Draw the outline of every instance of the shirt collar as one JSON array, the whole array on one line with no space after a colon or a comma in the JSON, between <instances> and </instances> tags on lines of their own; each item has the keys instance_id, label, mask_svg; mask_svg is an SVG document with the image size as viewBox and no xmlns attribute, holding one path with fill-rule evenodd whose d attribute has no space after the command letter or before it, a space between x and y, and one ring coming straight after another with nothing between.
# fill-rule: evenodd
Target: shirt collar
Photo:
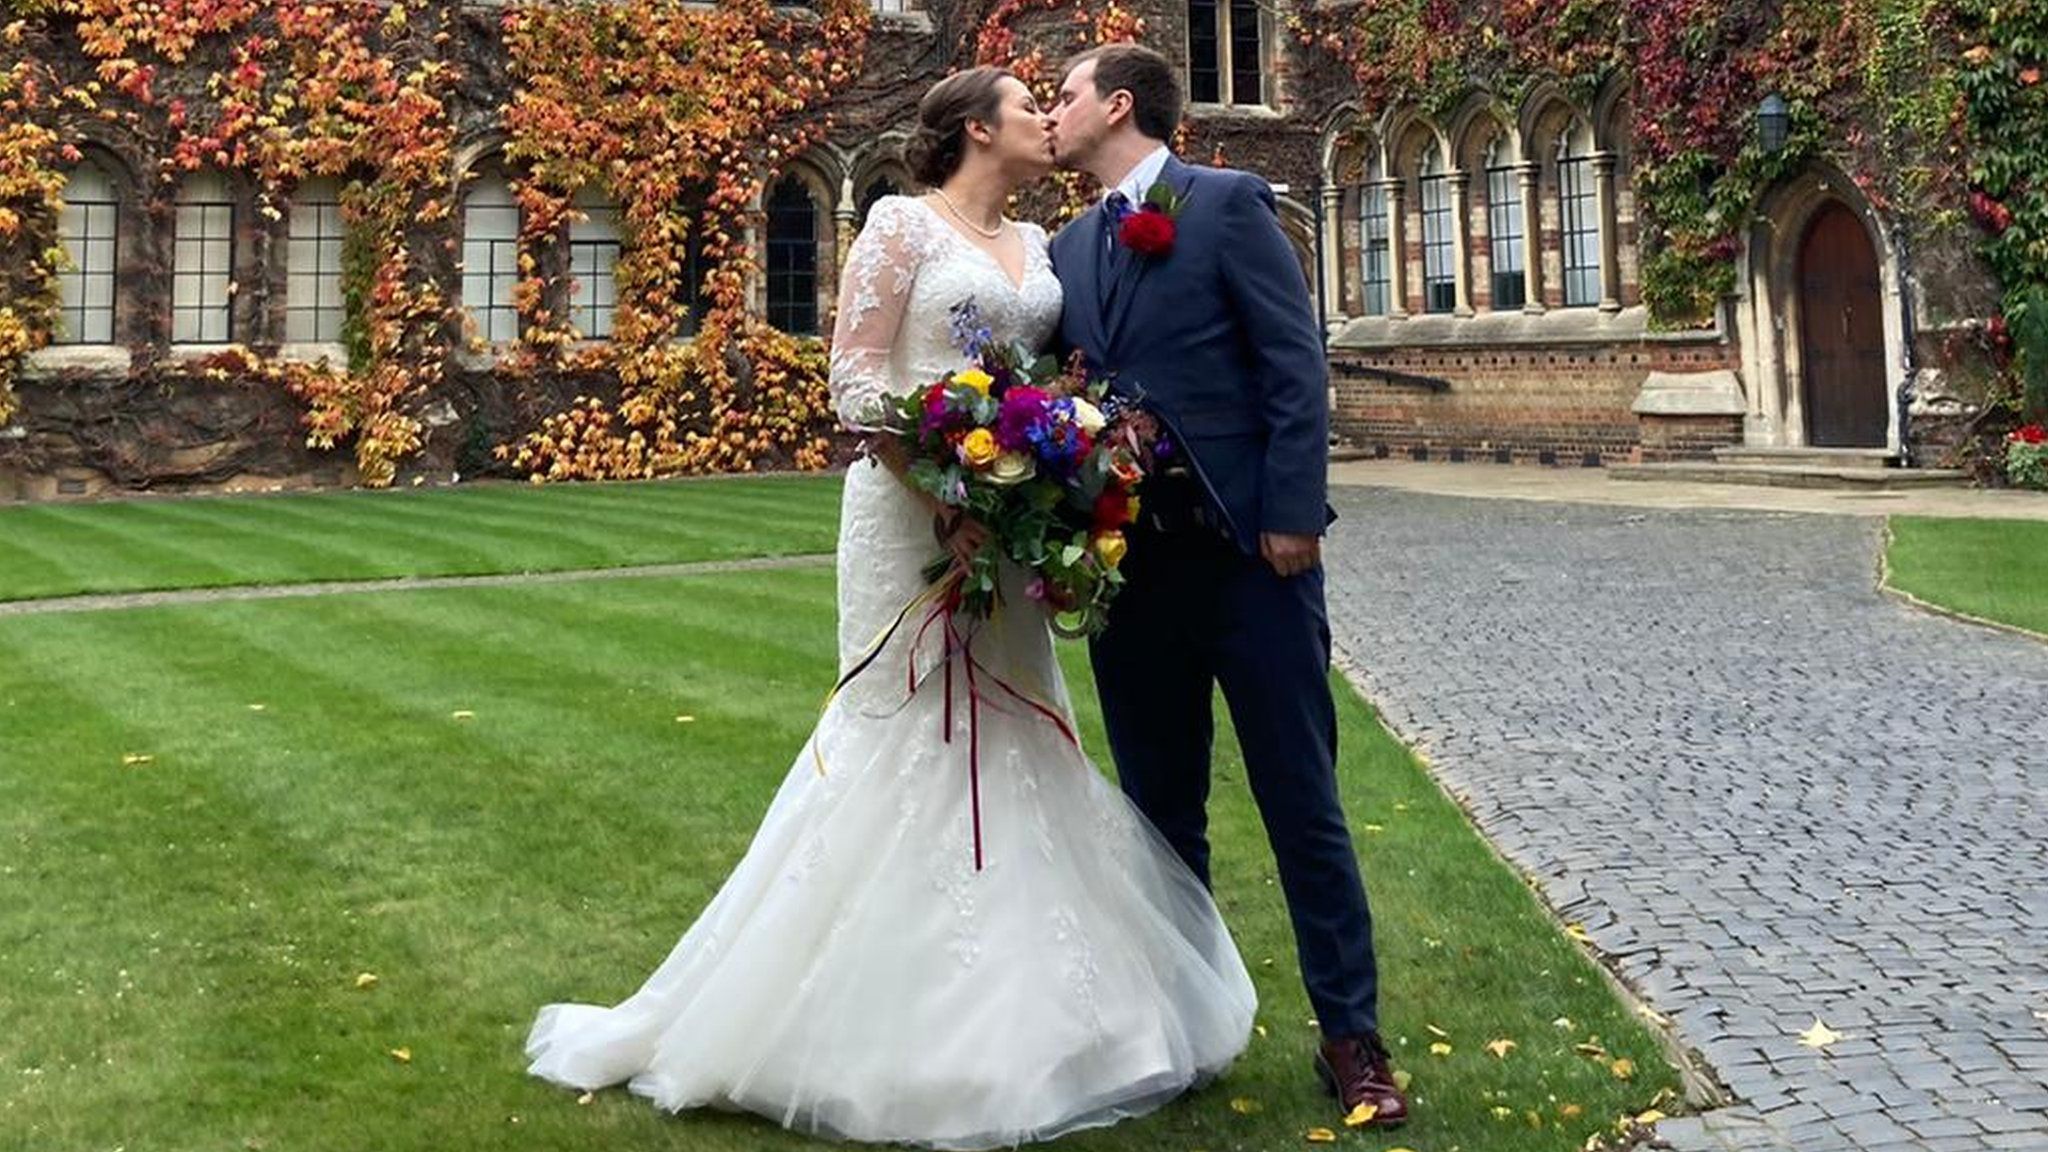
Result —
<instances>
[{"instance_id":1,"label":"shirt collar","mask_svg":"<svg viewBox=\"0 0 2048 1152\"><path fill-rule=\"evenodd\" d=\"M1158 179L1170 155L1170 149L1162 144L1142 159L1138 163L1113 190L1122 192L1133 206L1141 204L1145 194ZM1104 199L1109 194L1109 190L1105 190Z\"/></svg>"}]
</instances>

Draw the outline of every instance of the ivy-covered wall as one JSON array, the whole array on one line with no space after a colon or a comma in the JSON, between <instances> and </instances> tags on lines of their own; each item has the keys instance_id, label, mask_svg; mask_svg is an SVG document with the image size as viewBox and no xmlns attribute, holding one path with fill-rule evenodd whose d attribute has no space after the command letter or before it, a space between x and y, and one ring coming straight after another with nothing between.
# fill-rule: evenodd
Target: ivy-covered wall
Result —
<instances>
[{"instance_id":1,"label":"ivy-covered wall","mask_svg":"<svg viewBox=\"0 0 2048 1152\"><path fill-rule=\"evenodd\" d=\"M114 0L0 0L0 470L21 477L72 471L131 487L305 475L367 483L481 470L567 479L823 464L835 450L824 400L822 348L769 329L753 307L761 192L796 157L873 140L906 124L922 90L947 70L979 60L1010 64L1049 91L1059 58L1085 44L1134 37L1184 56L1188 6L1151 0L1104 6L1068 0L935 0L910 18L873 16L864 0L784 7L762 0L475 6L441 0L170 0L142 9ZM1405 105L1441 113L1483 89L1511 103L1536 84L1560 85L1582 100L1616 84L1627 88L1639 293L1658 327L1705 323L1736 285L1744 226L1771 187L1818 158L1849 174L1909 251L1920 362L1972 380L1982 400L1957 438L1991 438L2048 403L2048 88L2040 83L2048 9L1977 0L1361 0L1277 7L1270 60L1273 108L1200 109L1181 144L1191 157L1253 168L1294 188L1296 241L1310 246L1330 126L1347 113ZM58 197L67 171L90 153L125 181L117 368L27 370L54 327ZM239 226L235 348L173 357L168 278L176 187L200 168L224 172L254 211ZM499 152L523 209L522 338L507 357L477 357L457 300L463 158ZM339 180L348 230L346 364L306 364L281 355L283 209L301 181ZM577 342L566 318L565 223L581 188L600 188L619 205L623 245L613 339ZM682 340L684 254L692 245L710 256L709 307L693 339ZM1792 125L1783 149L1760 147L1754 109L1772 91L1788 100ZM1086 193L1068 178L1020 210L1055 218Z\"/></svg>"}]
</instances>

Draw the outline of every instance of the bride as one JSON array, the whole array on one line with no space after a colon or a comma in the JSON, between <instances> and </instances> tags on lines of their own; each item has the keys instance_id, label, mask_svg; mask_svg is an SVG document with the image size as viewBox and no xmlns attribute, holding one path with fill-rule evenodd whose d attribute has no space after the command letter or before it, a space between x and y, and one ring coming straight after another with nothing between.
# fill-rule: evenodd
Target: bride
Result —
<instances>
[{"instance_id":1,"label":"bride","mask_svg":"<svg viewBox=\"0 0 2048 1152\"><path fill-rule=\"evenodd\" d=\"M1221 1072L1246 1047L1255 1007L1254 989L1209 895L1155 831L1047 717L1007 700L970 703L941 665L961 658L906 626L827 708L730 878L639 991L613 1008L563 1003L542 1008L526 1044L532 1074L581 1090L623 1083L668 1111L707 1106L751 1110L803 1134L951 1149L1004 1147L1143 1114ZM868 427L886 394L902 394L963 366L947 310L970 297L997 338L1045 346L1063 303L1041 228L1003 217L1009 194L1051 167L1048 127L1027 87L1008 73L983 67L944 79L923 98L909 160L928 195L879 200L848 256L832 353L831 385L838 414L852 428ZM838 557L840 668L852 669L923 589L920 571L939 551L934 527L963 559L986 539L978 524L935 521L935 505L901 480L902 460L858 462L845 479ZM1009 570L1003 603L971 640L978 664L1072 722L1042 608L1021 593L1022 574ZM969 709L978 709L979 815L969 790Z\"/></svg>"}]
</instances>

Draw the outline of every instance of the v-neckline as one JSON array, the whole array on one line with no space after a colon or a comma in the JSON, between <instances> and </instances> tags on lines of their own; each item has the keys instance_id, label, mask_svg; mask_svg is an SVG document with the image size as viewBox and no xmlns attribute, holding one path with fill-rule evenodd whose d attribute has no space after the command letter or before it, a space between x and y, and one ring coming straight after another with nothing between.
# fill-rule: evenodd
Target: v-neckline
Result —
<instances>
[{"instance_id":1,"label":"v-neckline","mask_svg":"<svg viewBox=\"0 0 2048 1152\"><path fill-rule=\"evenodd\" d=\"M959 244L982 257L990 263L1013 295L1020 296L1032 272L1031 248L1025 241L1020 225L1012 221L1012 228L1019 240L1021 258L1019 275L1014 281L995 255L974 242L959 228L944 218L926 197L914 197L944 230Z\"/></svg>"}]
</instances>

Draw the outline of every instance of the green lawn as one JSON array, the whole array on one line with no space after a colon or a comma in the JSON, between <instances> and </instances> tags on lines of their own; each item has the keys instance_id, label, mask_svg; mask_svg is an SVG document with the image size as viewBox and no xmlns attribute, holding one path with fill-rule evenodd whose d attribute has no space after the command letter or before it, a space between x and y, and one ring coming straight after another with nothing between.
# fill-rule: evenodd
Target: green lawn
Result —
<instances>
[{"instance_id":1,"label":"green lawn","mask_svg":"<svg viewBox=\"0 0 2048 1152\"><path fill-rule=\"evenodd\" d=\"M1889 550L1890 582L1894 587L1942 607L2048 634L2048 522L1895 517L1891 521L1892 540Z\"/></svg>"},{"instance_id":2,"label":"green lawn","mask_svg":"<svg viewBox=\"0 0 2048 1152\"><path fill-rule=\"evenodd\" d=\"M146 500L113 503L0 506L0 601L74 594L254 584L596 568L830 551L834 542L839 494L838 477L815 475L542 487L486 485L446 489Z\"/></svg>"},{"instance_id":3,"label":"green lawn","mask_svg":"<svg viewBox=\"0 0 2048 1152\"><path fill-rule=\"evenodd\" d=\"M810 726L834 661L831 571L801 569L478 589L440 589L0 619L0 971L7 973L0 1069L0 1146L49 1150L619 1151L756 1152L816 1148L751 1117L666 1117L617 1089L589 1104L524 1076L521 1043L536 1007L555 1000L622 998L660 960L739 855ZM1563 1152L1676 1083L1651 1040L1415 763L1345 690L1343 779L1378 920L1387 1031L1413 1081L1418 1120L1395 1137L1342 1132L1340 1147L1428 1152ZM1298 1148L1311 1126L1340 1126L1306 1070L1314 1037L1264 839L1234 756L1221 757L1215 809L1218 896L1259 986L1263 1032L1228 1078L1152 1118L1060 1141L1059 1148L1175 1152ZM1640 1070L1626 1082L1573 1047L1592 1038ZM1076 699L1091 697L1082 649L1064 649ZM556 492L503 491L508 520L524 498L547 510ZM674 487L654 487L647 507L685 516ZM1099 716L1084 706L1084 737L1100 750ZM1518 1044L1503 1060L1483 1048L1500 1037Z\"/></svg>"}]
</instances>

